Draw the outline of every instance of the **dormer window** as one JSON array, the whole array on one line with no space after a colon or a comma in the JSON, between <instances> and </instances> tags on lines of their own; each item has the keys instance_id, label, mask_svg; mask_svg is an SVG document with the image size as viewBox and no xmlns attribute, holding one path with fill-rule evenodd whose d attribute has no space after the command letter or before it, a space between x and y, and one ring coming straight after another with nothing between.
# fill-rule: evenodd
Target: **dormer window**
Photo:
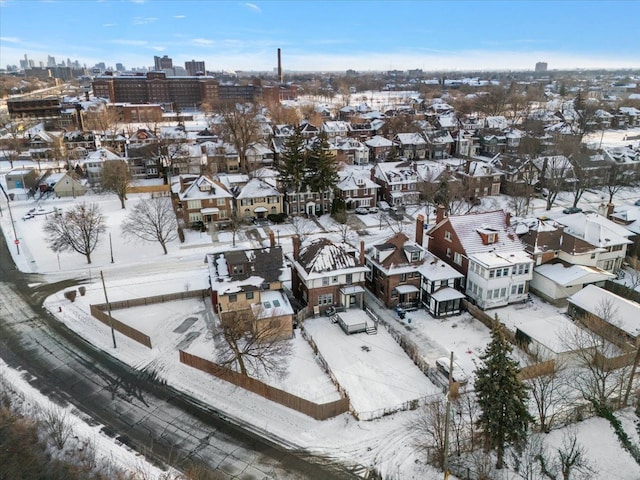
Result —
<instances>
[{"instance_id":1,"label":"dormer window","mask_svg":"<svg viewBox=\"0 0 640 480\"><path fill-rule=\"evenodd\" d=\"M497 240L497 234L495 233L491 233L487 235L487 243L491 244L496 242Z\"/></svg>"}]
</instances>

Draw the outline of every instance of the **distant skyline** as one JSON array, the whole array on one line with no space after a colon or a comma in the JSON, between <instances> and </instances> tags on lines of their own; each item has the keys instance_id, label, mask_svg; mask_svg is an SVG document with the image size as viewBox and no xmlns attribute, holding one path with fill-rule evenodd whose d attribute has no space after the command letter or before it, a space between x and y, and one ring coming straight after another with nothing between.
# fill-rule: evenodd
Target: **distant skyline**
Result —
<instances>
[{"instance_id":1,"label":"distant skyline","mask_svg":"<svg viewBox=\"0 0 640 480\"><path fill-rule=\"evenodd\" d=\"M533 70L536 62L548 62L549 69L640 68L640 36L637 23L640 16L640 2L634 1L393 1L290 1L50 0L0 0L0 66L19 65L24 56L46 65L48 55L54 56L57 63L68 58L91 67L100 61L113 68L120 62L128 69L153 66L153 57L167 55L180 67L188 60L205 61L207 70L244 70L273 71L277 64L276 49L282 48L283 69L299 71L392 70Z\"/></svg>"}]
</instances>

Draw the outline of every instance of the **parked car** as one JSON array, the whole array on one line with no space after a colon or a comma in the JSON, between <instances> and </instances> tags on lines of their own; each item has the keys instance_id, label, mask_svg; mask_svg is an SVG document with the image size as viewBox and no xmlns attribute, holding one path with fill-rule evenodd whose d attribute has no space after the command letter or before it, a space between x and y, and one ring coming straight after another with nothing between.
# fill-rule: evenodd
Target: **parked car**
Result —
<instances>
[{"instance_id":1,"label":"parked car","mask_svg":"<svg viewBox=\"0 0 640 480\"><path fill-rule=\"evenodd\" d=\"M582 209L578 207L568 207L563 210L563 214L573 214L582 212Z\"/></svg>"},{"instance_id":2,"label":"parked car","mask_svg":"<svg viewBox=\"0 0 640 480\"><path fill-rule=\"evenodd\" d=\"M635 201L634 205L636 206L640 206L640 199L639 199Z\"/></svg>"},{"instance_id":3,"label":"parked car","mask_svg":"<svg viewBox=\"0 0 640 480\"><path fill-rule=\"evenodd\" d=\"M457 382L462 385L466 384L470 378L468 376L458 364L454 360L453 364L452 381ZM449 374L450 359L447 357L441 357L436 360L436 364L438 371L444 375L448 378Z\"/></svg>"},{"instance_id":4,"label":"parked car","mask_svg":"<svg viewBox=\"0 0 640 480\"><path fill-rule=\"evenodd\" d=\"M390 206L386 201L379 201L378 203L377 201L377 206L380 210L385 211L390 210L391 207Z\"/></svg>"},{"instance_id":5,"label":"parked car","mask_svg":"<svg viewBox=\"0 0 640 480\"><path fill-rule=\"evenodd\" d=\"M374 214L378 213L379 209L376 207L370 207L369 206L368 211L370 214Z\"/></svg>"},{"instance_id":6,"label":"parked car","mask_svg":"<svg viewBox=\"0 0 640 480\"><path fill-rule=\"evenodd\" d=\"M369 213L369 209L365 207L358 207L355 209L355 213L359 215L365 215Z\"/></svg>"},{"instance_id":7,"label":"parked car","mask_svg":"<svg viewBox=\"0 0 640 480\"><path fill-rule=\"evenodd\" d=\"M203 221L195 221L190 223L190 228L195 230L206 231L206 228Z\"/></svg>"}]
</instances>

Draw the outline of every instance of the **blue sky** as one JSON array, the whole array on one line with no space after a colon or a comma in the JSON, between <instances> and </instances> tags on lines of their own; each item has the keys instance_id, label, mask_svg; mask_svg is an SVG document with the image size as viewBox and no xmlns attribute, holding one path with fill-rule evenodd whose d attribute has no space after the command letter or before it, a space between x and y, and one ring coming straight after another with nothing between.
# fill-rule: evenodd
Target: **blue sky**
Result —
<instances>
[{"instance_id":1,"label":"blue sky","mask_svg":"<svg viewBox=\"0 0 640 480\"><path fill-rule=\"evenodd\" d=\"M276 65L276 49L281 47L284 70L379 70L421 68L425 70L483 70L533 69L536 61L547 61L550 68L640 68L640 1L478 1L298 1L114 0L0 0L0 65L18 64L25 53L33 60L47 62L47 55L55 56L57 62L69 58L91 66L100 61L114 67L117 61L129 68L153 65L153 55L169 55L177 66L192 59L205 61L208 70L272 70Z\"/></svg>"}]
</instances>

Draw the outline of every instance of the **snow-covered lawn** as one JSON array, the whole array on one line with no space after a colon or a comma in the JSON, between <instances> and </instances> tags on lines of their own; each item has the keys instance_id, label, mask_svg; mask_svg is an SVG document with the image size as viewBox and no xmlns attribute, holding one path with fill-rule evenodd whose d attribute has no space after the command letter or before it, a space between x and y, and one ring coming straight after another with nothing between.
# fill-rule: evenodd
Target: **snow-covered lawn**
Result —
<instances>
[{"instance_id":1,"label":"snow-covered lawn","mask_svg":"<svg viewBox=\"0 0 640 480\"><path fill-rule=\"evenodd\" d=\"M321 354L325 359L330 370L349 396L354 410L363 418L368 418L372 414L378 414L382 411L393 411L413 401L418 401L441 391L418 369L384 328L378 328L377 334L371 335L363 332L347 336L337 323L333 324L325 317L304 320L304 327L316 344Z\"/></svg>"}]
</instances>

